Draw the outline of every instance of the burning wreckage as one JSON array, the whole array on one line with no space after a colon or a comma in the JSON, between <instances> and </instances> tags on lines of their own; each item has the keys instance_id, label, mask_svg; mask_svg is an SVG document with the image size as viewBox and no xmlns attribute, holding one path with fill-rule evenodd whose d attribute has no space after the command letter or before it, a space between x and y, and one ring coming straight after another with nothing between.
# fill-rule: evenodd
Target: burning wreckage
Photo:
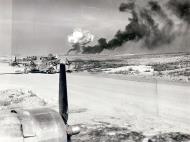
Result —
<instances>
[{"instance_id":1,"label":"burning wreckage","mask_svg":"<svg viewBox=\"0 0 190 142\"><path fill-rule=\"evenodd\" d=\"M25 73L30 73L28 72L35 73L48 73L52 74L53 73L57 73L58 71L58 66L60 63L60 59L57 59L59 58L51 54L47 55L49 56L44 56L44 57L42 56L38 58L37 56L29 56L25 58L19 59L18 59L15 57L14 61L11 61L10 65L12 66L16 66L21 67L19 68L21 69L14 72Z\"/></svg>"}]
</instances>

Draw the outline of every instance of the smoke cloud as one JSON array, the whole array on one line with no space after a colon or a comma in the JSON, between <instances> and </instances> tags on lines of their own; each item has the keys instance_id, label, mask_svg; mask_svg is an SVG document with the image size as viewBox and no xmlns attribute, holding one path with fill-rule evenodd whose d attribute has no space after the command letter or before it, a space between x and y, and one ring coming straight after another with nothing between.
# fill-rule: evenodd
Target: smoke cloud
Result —
<instances>
[{"instance_id":1,"label":"smoke cloud","mask_svg":"<svg viewBox=\"0 0 190 142\"><path fill-rule=\"evenodd\" d=\"M118 30L113 39L109 40L102 38L99 39L97 44L93 46L85 46L83 49L83 53L99 53L106 49L109 50L113 50L120 47L126 43L130 41L137 43L140 41L142 43L139 48L144 47L153 50L162 46L167 45L167 46L172 45L176 38L179 38L179 36L184 36L185 32L189 31L188 25L190 24L190 0L169 0L164 2L158 1L144 1L143 0L144 4L140 3L137 1L130 1L126 3L121 3L119 10L121 12L125 12L131 15L129 19L129 23L124 30ZM186 27L186 29L182 31L182 27Z\"/></svg>"},{"instance_id":2,"label":"smoke cloud","mask_svg":"<svg viewBox=\"0 0 190 142\"><path fill-rule=\"evenodd\" d=\"M71 44L73 48L68 51L67 54L68 54L73 51L74 51L78 52L76 53L81 52L82 49L81 48L85 45L93 41L94 37L94 35L92 35L89 31L85 31L81 29L75 29L72 34L68 36L68 42Z\"/></svg>"},{"instance_id":3,"label":"smoke cloud","mask_svg":"<svg viewBox=\"0 0 190 142\"><path fill-rule=\"evenodd\" d=\"M189 25L190 23L190 1L188 0L169 0L168 4L169 8L171 8L176 15L180 18L187 22Z\"/></svg>"}]
</instances>

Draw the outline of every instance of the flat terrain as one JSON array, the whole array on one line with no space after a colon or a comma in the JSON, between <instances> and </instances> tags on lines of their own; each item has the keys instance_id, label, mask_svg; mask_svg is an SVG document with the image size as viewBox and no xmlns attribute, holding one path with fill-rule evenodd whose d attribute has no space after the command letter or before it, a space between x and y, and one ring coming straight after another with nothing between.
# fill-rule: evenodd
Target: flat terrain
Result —
<instances>
[{"instance_id":1,"label":"flat terrain","mask_svg":"<svg viewBox=\"0 0 190 142\"><path fill-rule=\"evenodd\" d=\"M74 73L72 74L68 74L68 88L69 100L71 111L71 115L70 117L72 121L78 123L78 122L83 123L90 121L96 117L99 118L117 118L121 120L119 121L124 121L129 118L139 119L145 118L141 116L155 116L161 118L166 118L166 120L172 120L185 123L185 125L189 124L190 120L190 111L189 107L190 101L190 93L189 84L183 84L163 83L158 81L146 82L130 81L126 80L116 79L94 75L86 74L81 74ZM58 99L58 74L6 74L0 75L0 79L2 82L0 85L0 89L13 88L23 88L31 90L46 101L51 105L56 108ZM72 113L75 113L75 111L83 112L85 113L81 113L81 117L85 117L85 119L72 119Z\"/></svg>"},{"instance_id":2,"label":"flat terrain","mask_svg":"<svg viewBox=\"0 0 190 142\"><path fill-rule=\"evenodd\" d=\"M130 77L134 78L134 77L150 79L165 80L170 81L185 82L189 82L190 80L190 53L167 53L163 54L153 54L131 55L104 55L74 56L68 56L68 59L72 61L72 65L75 65L75 71L96 73L97 72L113 74L122 75L123 78ZM139 67L141 68L143 66L146 68L143 72ZM149 70L151 69L152 71Z\"/></svg>"},{"instance_id":3,"label":"flat terrain","mask_svg":"<svg viewBox=\"0 0 190 142\"><path fill-rule=\"evenodd\" d=\"M117 128L117 130L122 132L126 131L124 128L130 129L132 131L142 132L142 134L147 136L161 133L174 132L182 132L190 134L190 88L190 84L170 83L165 83L154 80L148 82L140 81L135 81L116 79L113 78L100 76L95 74L81 73L72 73L67 76L68 85L69 103L70 112L69 119L69 124L80 124L84 130L88 128L89 130L93 128L98 130L104 126L112 125L112 129ZM11 74L12 69L5 64L0 64L8 74L0 74L0 90L25 88L32 91L47 102L49 107L57 110L58 106L58 74ZM32 106L28 103L28 107L39 107L37 106ZM117 135L112 133L109 135ZM96 135L93 132L92 135Z\"/></svg>"}]
</instances>

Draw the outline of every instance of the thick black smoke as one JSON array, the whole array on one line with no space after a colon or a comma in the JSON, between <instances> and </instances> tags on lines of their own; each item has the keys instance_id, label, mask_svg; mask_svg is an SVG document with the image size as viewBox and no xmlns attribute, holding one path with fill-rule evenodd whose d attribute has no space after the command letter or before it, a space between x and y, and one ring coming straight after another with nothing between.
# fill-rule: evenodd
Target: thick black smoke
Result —
<instances>
[{"instance_id":1,"label":"thick black smoke","mask_svg":"<svg viewBox=\"0 0 190 142\"><path fill-rule=\"evenodd\" d=\"M123 12L127 10L133 10L135 7L135 3L134 2L130 2L128 3L121 3L120 8L119 6L119 10Z\"/></svg>"},{"instance_id":2,"label":"thick black smoke","mask_svg":"<svg viewBox=\"0 0 190 142\"><path fill-rule=\"evenodd\" d=\"M171 8L177 16L185 21L189 24L190 24L190 0L169 0L168 4L169 6L169 8Z\"/></svg>"},{"instance_id":3,"label":"thick black smoke","mask_svg":"<svg viewBox=\"0 0 190 142\"><path fill-rule=\"evenodd\" d=\"M142 47L146 47L149 49L153 49L159 47L163 45L170 44L175 38L176 34L174 31L174 22L168 15L167 10L162 8L163 6L157 1L148 1L144 7L131 1L127 3L121 3L121 4L119 8L120 12L124 12L129 13L131 14L131 18L129 18L129 23L125 28L123 31L119 30L112 39L108 41L104 38L100 38L97 45L93 46L88 46L83 48L83 53L99 53L103 51L105 49L112 50L116 48L120 47L125 43L129 41L137 42L141 40L143 44ZM169 0L166 4L172 12L176 15L181 19L189 23L190 23L190 0Z\"/></svg>"},{"instance_id":4,"label":"thick black smoke","mask_svg":"<svg viewBox=\"0 0 190 142\"><path fill-rule=\"evenodd\" d=\"M139 25L138 20L139 22L137 14L134 10L132 13L132 18L128 19L130 20L130 22L126 27L124 31L119 30L115 35L114 38L108 41L104 38L100 38L98 41L98 44L94 46L88 46L83 48L83 53L99 53L103 51L104 49L108 49L112 50L123 45L126 42L132 40L136 40L136 41L140 39L145 35L146 31L146 26L144 24L140 24ZM135 6L129 6L130 9ZM124 11L124 8L122 8L122 11ZM122 5L124 5L123 3Z\"/></svg>"}]
</instances>

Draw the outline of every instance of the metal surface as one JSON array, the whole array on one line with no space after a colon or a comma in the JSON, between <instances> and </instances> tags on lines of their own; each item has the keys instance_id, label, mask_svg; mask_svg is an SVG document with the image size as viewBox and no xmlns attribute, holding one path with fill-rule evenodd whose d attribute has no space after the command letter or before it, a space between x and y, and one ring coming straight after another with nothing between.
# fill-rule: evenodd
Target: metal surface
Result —
<instances>
[{"instance_id":1,"label":"metal surface","mask_svg":"<svg viewBox=\"0 0 190 142\"><path fill-rule=\"evenodd\" d=\"M17 116L17 114L11 113L9 112L11 111L1 111L0 114L1 114L0 117L0 142L23 142L24 140L21 129L21 125L19 120Z\"/></svg>"},{"instance_id":2,"label":"metal surface","mask_svg":"<svg viewBox=\"0 0 190 142\"><path fill-rule=\"evenodd\" d=\"M60 115L56 111L46 108L40 108L42 109L24 110L16 110L12 113L7 111L4 115L1 115L0 120L0 142L67 142L66 126Z\"/></svg>"},{"instance_id":3,"label":"metal surface","mask_svg":"<svg viewBox=\"0 0 190 142\"><path fill-rule=\"evenodd\" d=\"M64 64L60 64L60 69L59 84L59 112L63 119L66 124L67 124L68 116L68 102L67 93L67 89L66 74L66 68Z\"/></svg>"},{"instance_id":4,"label":"metal surface","mask_svg":"<svg viewBox=\"0 0 190 142\"><path fill-rule=\"evenodd\" d=\"M46 108L43 109L27 110L26 110L19 112L18 110L18 116L21 122L24 139L30 139L30 138L34 139L35 136L35 141L32 142L67 142L66 126L65 125L60 115L56 112L50 109Z\"/></svg>"}]
</instances>

